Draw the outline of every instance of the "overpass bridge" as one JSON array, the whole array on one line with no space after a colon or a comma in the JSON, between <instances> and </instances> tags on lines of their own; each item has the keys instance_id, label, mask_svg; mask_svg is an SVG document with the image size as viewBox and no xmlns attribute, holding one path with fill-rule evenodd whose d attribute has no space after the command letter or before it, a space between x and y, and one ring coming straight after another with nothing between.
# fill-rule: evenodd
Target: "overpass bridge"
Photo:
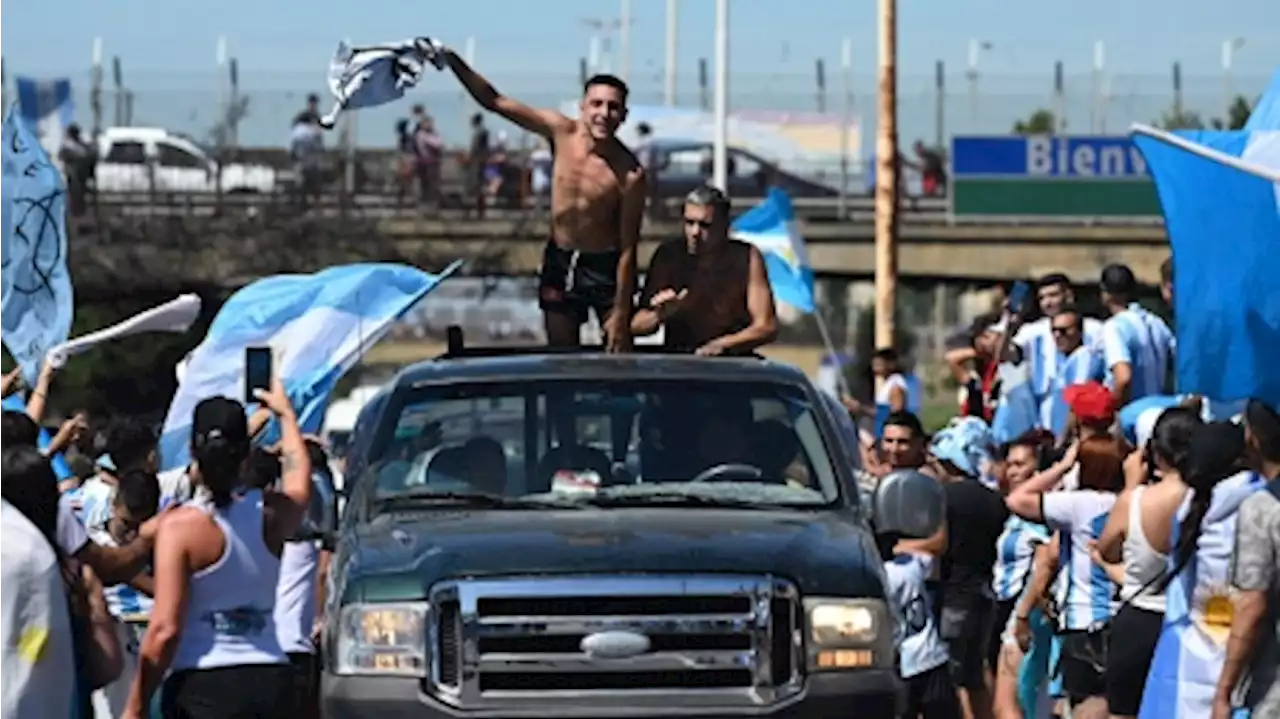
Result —
<instances>
[{"instance_id":1,"label":"overpass bridge","mask_svg":"<svg viewBox=\"0 0 1280 719\"><path fill-rule=\"evenodd\" d=\"M306 212L252 200L215 207L189 200L186 205L102 204L90 216L73 222L69 259L78 295L89 299L197 288L232 290L264 275L315 271L336 264L377 261L400 262L437 270L457 258L466 260L469 274L528 275L536 271L549 230L546 214L532 210L493 211L485 220L446 210L426 218L415 211L368 211L357 206L314 208ZM1120 224L983 222L953 223L944 212L906 208L899 228L900 272L904 278L967 281L1011 280L1059 270L1079 282L1095 282L1100 266L1110 262L1128 263L1141 280L1154 283L1169 249L1162 224ZM874 273L874 228L869 208L854 208L841 219L810 215L799 222L815 272L821 276L857 279ZM642 268L660 242L682 236L679 222L655 218L645 223L641 248Z\"/></svg>"}]
</instances>

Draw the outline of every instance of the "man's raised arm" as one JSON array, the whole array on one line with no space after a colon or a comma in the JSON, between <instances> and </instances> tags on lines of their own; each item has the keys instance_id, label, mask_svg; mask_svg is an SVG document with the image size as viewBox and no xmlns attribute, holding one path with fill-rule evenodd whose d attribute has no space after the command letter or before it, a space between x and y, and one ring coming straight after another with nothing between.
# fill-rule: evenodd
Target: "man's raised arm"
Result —
<instances>
[{"instance_id":1,"label":"man's raised arm","mask_svg":"<svg viewBox=\"0 0 1280 719\"><path fill-rule=\"evenodd\" d=\"M557 129L572 122L556 110L535 109L519 101L501 94L483 77L476 72L460 57L452 50L446 48L443 52L446 63L475 101L488 111L494 112L525 129L549 139L553 137Z\"/></svg>"}]
</instances>

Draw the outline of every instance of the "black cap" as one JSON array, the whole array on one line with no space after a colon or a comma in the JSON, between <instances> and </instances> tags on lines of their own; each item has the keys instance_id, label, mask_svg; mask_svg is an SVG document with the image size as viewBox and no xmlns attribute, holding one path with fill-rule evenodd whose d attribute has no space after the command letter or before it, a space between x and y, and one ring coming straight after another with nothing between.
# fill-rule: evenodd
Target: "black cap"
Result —
<instances>
[{"instance_id":1,"label":"black cap","mask_svg":"<svg viewBox=\"0 0 1280 719\"><path fill-rule=\"evenodd\" d=\"M201 401L194 409L192 431L192 446L197 452L215 445L228 448L247 447L250 441L244 405L234 400L224 397L212 397Z\"/></svg>"},{"instance_id":2,"label":"black cap","mask_svg":"<svg viewBox=\"0 0 1280 719\"><path fill-rule=\"evenodd\" d=\"M1105 266L1101 274L1100 285L1102 290L1111 293L1129 296L1135 293L1137 289L1137 282L1133 271L1126 265L1113 263Z\"/></svg>"},{"instance_id":3,"label":"black cap","mask_svg":"<svg viewBox=\"0 0 1280 719\"><path fill-rule=\"evenodd\" d=\"M1219 421L1205 424L1194 431L1190 439L1187 457L1187 468L1190 475L1214 481L1222 479L1234 473L1237 469L1245 449L1244 430L1240 425L1227 421Z\"/></svg>"}]
</instances>

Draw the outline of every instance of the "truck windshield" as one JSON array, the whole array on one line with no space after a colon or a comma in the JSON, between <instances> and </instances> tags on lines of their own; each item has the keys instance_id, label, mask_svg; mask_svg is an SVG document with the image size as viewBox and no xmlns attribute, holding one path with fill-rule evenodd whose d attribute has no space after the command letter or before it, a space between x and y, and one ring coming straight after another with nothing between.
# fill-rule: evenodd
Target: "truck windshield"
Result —
<instances>
[{"instance_id":1,"label":"truck windshield","mask_svg":"<svg viewBox=\"0 0 1280 719\"><path fill-rule=\"evenodd\" d=\"M481 383L415 389L393 397L374 441L361 482L372 482L378 498L429 492L477 492L508 497L569 499L606 506L677 502L686 494L693 505L825 505L840 499L840 484L819 416L803 388L770 382L659 380L562 381Z\"/></svg>"}]
</instances>

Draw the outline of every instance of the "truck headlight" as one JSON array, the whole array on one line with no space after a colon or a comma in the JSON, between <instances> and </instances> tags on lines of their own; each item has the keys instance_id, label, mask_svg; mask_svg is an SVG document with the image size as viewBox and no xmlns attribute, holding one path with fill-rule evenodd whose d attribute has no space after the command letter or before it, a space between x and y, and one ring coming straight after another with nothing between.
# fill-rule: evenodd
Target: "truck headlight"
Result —
<instances>
[{"instance_id":1,"label":"truck headlight","mask_svg":"<svg viewBox=\"0 0 1280 719\"><path fill-rule=\"evenodd\" d=\"M334 646L334 673L341 675L381 675L425 677L428 669L427 642L428 617L430 610L428 603L379 603L375 604L353 604L341 607Z\"/></svg>"},{"instance_id":2,"label":"truck headlight","mask_svg":"<svg viewBox=\"0 0 1280 719\"><path fill-rule=\"evenodd\" d=\"M804 600L808 640L808 663L811 671L841 670L892 666L896 660L893 646L892 629L887 607L883 601L872 599L813 598Z\"/></svg>"}]
</instances>

